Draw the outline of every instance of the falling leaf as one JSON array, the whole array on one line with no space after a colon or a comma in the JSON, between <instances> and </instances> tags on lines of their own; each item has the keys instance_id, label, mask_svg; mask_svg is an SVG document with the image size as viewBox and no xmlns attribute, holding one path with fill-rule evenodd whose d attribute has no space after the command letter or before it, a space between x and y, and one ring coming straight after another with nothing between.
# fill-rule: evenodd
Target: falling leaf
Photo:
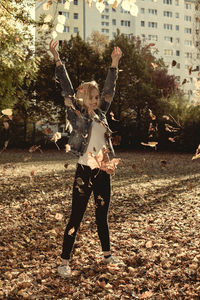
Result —
<instances>
[{"instance_id":1,"label":"falling leaf","mask_svg":"<svg viewBox=\"0 0 200 300\"><path fill-rule=\"evenodd\" d=\"M167 163L167 161L165 160L161 160L160 163L161 167L166 167Z\"/></svg>"},{"instance_id":2,"label":"falling leaf","mask_svg":"<svg viewBox=\"0 0 200 300\"><path fill-rule=\"evenodd\" d=\"M3 111L2 109L2 114L8 116L12 116L13 112L12 113L12 109L4 109Z\"/></svg>"},{"instance_id":3,"label":"falling leaf","mask_svg":"<svg viewBox=\"0 0 200 300\"><path fill-rule=\"evenodd\" d=\"M29 150L30 153L35 152L37 150L39 150L41 152L43 151L39 148L42 146L38 145L40 146L34 145L30 147Z\"/></svg>"},{"instance_id":4,"label":"falling leaf","mask_svg":"<svg viewBox=\"0 0 200 300\"><path fill-rule=\"evenodd\" d=\"M6 121L4 121L3 124L5 129L8 130L9 128L9 123Z\"/></svg>"},{"instance_id":5,"label":"falling leaf","mask_svg":"<svg viewBox=\"0 0 200 300\"><path fill-rule=\"evenodd\" d=\"M101 13L103 12L105 8L105 4L102 2L97 2L96 5L97 10Z\"/></svg>"},{"instance_id":6,"label":"falling leaf","mask_svg":"<svg viewBox=\"0 0 200 300\"><path fill-rule=\"evenodd\" d=\"M162 117L167 120L171 119L168 117L170 116L164 115Z\"/></svg>"},{"instance_id":7,"label":"falling leaf","mask_svg":"<svg viewBox=\"0 0 200 300\"><path fill-rule=\"evenodd\" d=\"M152 66L154 70L158 67L158 64L154 63L151 63Z\"/></svg>"},{"instance_id":8,"label":"falling leaf","mask_svg":"<svg viewBox=\"0 0 200 300\"><path fill-rule=\"evenodd\" d=\"M118 121L120 120L116 120L114 117L114 113L112 112L110 112L111 119L114 121Z\"/></svg>"},{"instance_id":9,"label":"falling leaf","mask_svg":"<svg viewBox=\"0 0 200 300\"><path fill-rule=\"evenodd\" d=\"M147 46L151 47L155 46L155 43L151 43Z\"/></svg>"},{"instance_id":10,"label":"falling leaf","mask_svg":"<svg viewBox=\"0 0 200 300\"><path fill-rule=\"evenodd\" d=\"M156 147L158 143L159 142L150 142L146 143L142 142L140 143L145 146L149 146L155 148L156 148Z\"/></svg>"},{"instance_id":11,"label":"falling leaf","mask_svg":"<svg viewBox=\"0 0 200 300\"><path fill-rule=\"evenodd\" d=\"M68 231L68 235L70 235L70 236L75 232L75 228L74 227L72 228Z\"/></svg>"},{"instance_id":12,"label":"falling leaf","mask_svg":"<svg viewBox=\"0 0 200 300\"><path fill-rule=\"evenodd\" d=\"M71 150L71 146L68 144L66 144L65 147L65 152L67 153Z\"/></svg>"},{"instance_id":13,"label":"falling leaf","mask_svg":"<svg viewBox=\"0 0 200 300\"><path fill-rule=\"evenodd\" d=\"M82 178L81 177L77 177L76 180L77 184L80 186L84 185L84 182Z\"/></svg>"},{"instance_id":14,"label":"falling leaf","mask_svg":"<svg viewBox=\"0 0 200 300\"><path fill-rule=\"evenodd\" d=\"M55 134L54 132L52 139L51 137L51 141L54 141L56 143L60 138L61 140L61 133L60 132L56 132Z\"/></svg>"},{"instance_id":15,"label":"falling leaf","mask_svg":"<svg viewBox=\"0 0 200 300\"><path fill-rule=\"evenodd\" d=\"M57 16L58 22L58 23L64 25L66 21L66 17L63 15L59 15Z\"/></svg>"},{"instance_id":16,"label":"falling leaf","mask_svg":"<svg viewBox=\"0 0 200 300\"><path fill-rule=\"evenodd\" d=\"M51 0L49 1L47 1L47 2L43 4L43 10L49 10L53 3Z\"/></svg>"},{"instance_id":17,"label":"falling leaf","mask_svg":"<svg viewBox=\"0 0 200 300\"><path fill-rule=\"evenodd\" d=\"M64 9L67 10L69 10L70 6L70 1L66 1L64 5Z\"/></svg>"},{"instance_id":18,"label":"falling leaf","mask_svg":"<svg viewBox=\"0 0 200 300\"><path fill-rule=\"evenodd\" d=\"M57 35L58 35L56 31L54 30L51 34L53 39L56 39Z\"/></svg>"},{"instance_id":19,"label":"falling leaf","mask_svg":"<svg viewBox=\"0 0 200 300\"><path fill-rule=\"evenodd\" d=\"M80 194L84 194L84 190L79 187L81 186L77 185L74 187L77 188Z\"/></svg>"},{"instance_id":20,"label":"falling leaf","mask_svg":"<svg viewBox=\"0 0 200 300\"><path fill-rule=\"evenodd\" d=\"M192 71L192 67L193 66L189 67L189 75L191 75Z\"/></svg>"},{"instance_id":21,"label":"falling leaf","mask_svg":"<svg viewBox=\"0 0 200 300\"><path fill-rule=\"evenodd\" d=\"M185 79L182 81L182 85L186 83L187 81L187 79Z\"/></svg>"},{"instance_id":22,"label":"falling leaf","mask_svg":"<svg viewBox=\"0 0 200 300\"><path fill-rule=\"evenodd\" d=\"M64 169L65 167L67 169L69 165L69 163L65 163L64 165Z\"/></svg>"},{"instance_id":23,"label":"falling leaf","mask_svg":"<svg viewBox=\"0 0 200 300\"><path fill-rule=\"evenodd\" d=\"M172 67L176 66L177 63L174 59L172 62Z\"/></svg>"},{"instance_id":24,"label":"falling leaf","mask_svg":"<svg viewBox=\"0 0 200 300\"><path fill-rule=\"evenodd\" d=\"M169 137L168 140L172 142L175 142L175 139L171 137Z\"/></svg>"},{"instance_id":25,"label":"falling leaf","mask_svg":"<svg viewBox=\"0 0 200 300\"><path fill-rule=\"evenodd\" d=\"M48 14L44 19L45 24L46 23L51 22L53 18L52 15Z\"/></svg>"},{"instance_id":26,"label":"falling leaf","mask_svg":"<svg viewBox=\"0 0 200 300\"><path fill-rule=\"evenodd\" d=\"M149 109L149 113L152 120L155 120L156 118L156 116L152 113L151 109Z\"/></svg>"},{"instance_id":27,"label":"falling leaf","mask_svg":"<svg viewBox=\"0 0 200 300\"><path fill-rule=\"evenodd\" d=\"M110 139L112 140L112 144L115 146L119 146L121 143L121 141L122 137L120 136L114 136Z\"/></svg>"},{"instance_id":28,"label":"falling leaf","mask_svg":"<svg viewBox=\"0 0 200 300\"><path fill-rule=\"evenodd\" d=\"M56 25L56 31L59 33L63 33L64 29L64 25L59 23L59 24Z\"/></svg>"},{"instance_id":29,"label":"falling leaf","mask_svg":"<svg viewBox=\"0 0 200 300\"><path fill-rule=\"evenodd\" d=\"M75 110L76 115L79 117L81 117L81 112L79 110Z\"/></svg>"}]
</instances>

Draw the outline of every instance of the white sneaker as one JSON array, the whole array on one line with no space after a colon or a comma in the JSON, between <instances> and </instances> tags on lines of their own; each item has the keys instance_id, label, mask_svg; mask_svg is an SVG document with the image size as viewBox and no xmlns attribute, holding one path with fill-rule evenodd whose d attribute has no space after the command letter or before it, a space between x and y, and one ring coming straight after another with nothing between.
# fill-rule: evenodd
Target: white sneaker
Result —
<instances>
[{"instance_id":1,"label":"white sneaker","mask_svg":"<svg viewBox=\"0 0 200 300\"><path fill-rule=\"evenodd\" d=\"M115 256L111 256L107 258L104 258L103 260L103 264L114 264L122 267L126 266L124 262L120 260L116 257Z\"/></svg>"},{"instance_id":2,"label":"white sneaker","mask_svg":"<svg viewBox=\"0 0 200 300\"><path fill-rule=\"evenodd\" d=\"M70 277L71 275L71 269L69 265L62 265L58 267L58 272L60 276L65 277Z\"/></svg>"}]
</instances>

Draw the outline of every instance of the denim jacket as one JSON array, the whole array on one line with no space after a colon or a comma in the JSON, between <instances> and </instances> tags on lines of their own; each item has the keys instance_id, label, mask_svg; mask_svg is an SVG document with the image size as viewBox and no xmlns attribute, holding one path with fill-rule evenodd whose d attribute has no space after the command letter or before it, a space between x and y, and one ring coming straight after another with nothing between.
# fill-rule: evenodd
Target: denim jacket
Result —
<instances>
[{"instance_id":1,"label":"denim jacket","mask_svg":"<svg viewBox=\"0 0 200 300\"><path fill-rule=\"evenodd\" d=\"M75 93L73 87L66 69L64 65L59 65L61 66L56 67L56 76L60 82L62 90L62 95L66 100L66 98L70 99L73 105L66 107L66 115L67 121L69 121L72 127L72 130L68 142L70 146L70 151L79 157L85 153L90 139L92 121L94 120L101 123L105 126L106 130L105 136L106 144L107 148L112 151L112 154L115 155L111 140L111 131L107 123L106 114L109 108L115 92L116 83L118 72L117 68L110 67L106 78L104 86L103 91L100 97L100 107L94 111L95 115L92 119L86 111L82 111L78 105L75 99Z\"/></svg>"}]
</instances>

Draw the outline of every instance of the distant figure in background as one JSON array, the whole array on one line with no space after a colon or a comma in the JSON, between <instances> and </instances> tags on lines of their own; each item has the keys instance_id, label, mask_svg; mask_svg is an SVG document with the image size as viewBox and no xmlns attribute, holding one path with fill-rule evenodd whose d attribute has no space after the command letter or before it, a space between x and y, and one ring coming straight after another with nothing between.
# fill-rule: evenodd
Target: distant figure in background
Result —
<instances>
[{"instance_id":1,"label":"distant figure in background","mask_svg":"<svg viewBox=\"0 0 200 300\"><path fill-rule=\"evenodd\" d=\"M82 83L78 88L76 95L67 72L59 57L59 55L56 49L58 42L51 41L49 48L54 57L56 64L56 75L61 84L62 90L62 94L65 99L67 121L71 131L67 147L70 151L74 153L79 157L73 186L72 209L70 219L66 227L63 240L62 259L62 263L58 268L58 273L64 277L70 277L71 271L69 261L75 238L86 209L92 191L95 199L95 209L98 234L104 256L103 263L112 263L124 267L124 263L117 258L111 255L110 246L109 230L108 225L107 218L110 199L110 175L104 170L97 168L92 169L88 164L89 155L96 155L102 151L104 156L110 150L114 155L114 152L110 138L111 133L106 118L106 114L109 108L114 95L118 71L118 64L122 54L121 49L115 46L111 56L112 62L108 72L101 97L97 83L94 81Z\"/></svg>"}]
</instances>

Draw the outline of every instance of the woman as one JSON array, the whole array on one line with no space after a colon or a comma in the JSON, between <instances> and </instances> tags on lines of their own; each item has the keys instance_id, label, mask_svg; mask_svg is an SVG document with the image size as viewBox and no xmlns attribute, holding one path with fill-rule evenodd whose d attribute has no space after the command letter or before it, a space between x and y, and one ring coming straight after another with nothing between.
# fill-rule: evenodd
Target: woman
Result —
<instances>
[{"instance_id":1,"label":"woman","mask_svg":"<svg viewBox=\"0 0 200 300\"><path fill-rule=\"evenodd\" d=\"M67 122L71 130L71 134L68 143L67 148L79 157L73 186L72 209L70 219L65 230L63 242L63 248L61 256L62 260L62 264L58 268L58 273L64 277L70 277L71 271L69 261L75 238L87 206L88 201L92 191L95 199L95 208L97 229L101 244L102 249L104 256L103 263L113 263L123 266L125 264L111 255L110 247L109 230L107 221L107 217L110 199L110 176L106 171L96 167L93 169L89 163L89 153L90 159L103 151L103 155L109 151L114 152L110 138L110 130L106 118L106 114L109 108L114 95L118 69L118 64L122 54L121 50L116 46L111 54L112 62L107 75L102 95L100 97L98 85L95 81L87 82L80 85L75 94L67 72L60 59L56 49L58 42L50 41L50 50L54 57L56 64L56 75L61 84L62 90L62 94L65 99Z\"/></svg>"}]
</instances>

